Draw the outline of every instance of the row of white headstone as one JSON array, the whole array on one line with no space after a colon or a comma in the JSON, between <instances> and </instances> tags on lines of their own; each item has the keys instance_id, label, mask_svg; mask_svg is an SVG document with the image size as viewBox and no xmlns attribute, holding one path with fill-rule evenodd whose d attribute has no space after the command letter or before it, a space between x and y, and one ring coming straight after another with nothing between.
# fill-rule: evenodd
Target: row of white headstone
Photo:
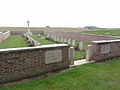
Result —
<instances>
[{"instance_id":1,"label":"row of white headstone","mask_svg":"<svg viewBox=\"0 0 120 90\"><path fill-rule=\"evenodd\" d=\"M76 42L77 41L73 40L61 37L55 36L49 34L48 33L47 38L50 38L56 42L62 42L67 43L73 46L75 46ZM83 51L84 49L83 45L83 41L80 41L79 46L79 50Z\"/></svg>"}]
</instances>

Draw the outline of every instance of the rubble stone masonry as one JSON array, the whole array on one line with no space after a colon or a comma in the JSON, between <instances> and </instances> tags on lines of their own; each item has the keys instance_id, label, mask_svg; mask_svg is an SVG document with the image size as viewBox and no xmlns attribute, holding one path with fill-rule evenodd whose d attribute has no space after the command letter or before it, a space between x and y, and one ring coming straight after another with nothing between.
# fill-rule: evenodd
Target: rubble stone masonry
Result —
<instances>
[{"instance_id":1,"label":"rubble stone masonry","mask_svg":"<svg viewBox=\"0 0 120 90\"><path fill-rule=\"evenodd\" d=\"M120 40L103 40L99 41L93 41L92 44L91 55L89 60L92 60L97 62L102 61L108 60L116 58L120 58Z\"/></svg>"},{"instance_id":2,"label":"rubble stone masonry","mask_svg":"<svg viewBox=\"0 0 120 90\"><path fill-rule=\"evenodd\" d=\"M7 49L1 49L0 52L0 84L12 81L20 80L26 78L28 78L39 75L42 75L46 73L58 70L64 69L69 67L68 56L68 45L64 44L54 44L52 45L46 45L34 47L17 48ZM61 60L54 60L57 59L55 55L60 55ZM53 60L55 61L47 61L47 64L45 60ZM56 52L58 54L55 54L55 50L60 52ZM48 54L46 58L47 51L49 55ZM48 57L50 58L47 58Z\"/></svg>"}]
</instances>

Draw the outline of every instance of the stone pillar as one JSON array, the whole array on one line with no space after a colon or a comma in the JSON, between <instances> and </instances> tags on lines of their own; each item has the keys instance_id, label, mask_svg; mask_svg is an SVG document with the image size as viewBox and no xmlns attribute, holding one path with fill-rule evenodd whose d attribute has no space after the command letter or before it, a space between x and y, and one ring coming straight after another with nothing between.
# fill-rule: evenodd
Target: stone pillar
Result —
<instances>
[{"instance_id":1,"label":"stone pillar","mask_svg":"<svg viewBox=\"0 0 120 90\"><path fill-rule=\"evenodd\" d=\"M71 44L71 39L68 39L68 44Z\"/></svg>"},{"instance_id":2,"label":"stone pillar","mask_svg":"<svg viewBox=\"0 0 120 90\"><path fill-rule=\"evenodd\" d=\"M70 47L69 50L69 57L68 58L70 62L70 65L73 65L74 63L74 58L73 60L74 56L74 47Z\"/></svg>"},{"instance_id":3,"label":"stone pillar","mask_svg":"<svg viewBox=\"0 0 120 90\"><path fill-rule=\"evenodd\" d=\"M75 40L73 40L72 43L73 47L75 44Z\"/></svg>"},{"instance_id":4,"label":"stone pillar","mask_svg":"<svg viewBox=\"0 0 120 90\"><path fill-rule=\"evenodd\" d=\"M86 60L89 61L91 60L92 52L92 45L88 45L87 53L86 56Z\"/></svg>"},{"instance_id":5,"label":"stone pillar","mask_svg":"<svg viewBox=\"0 0 120 90\"><path fill-rule=\"evenodd\" d=\"M79 46L79 50L81 51L85 50L84 49L83 41L80 41Z\"/></svg>"}]
</instances>

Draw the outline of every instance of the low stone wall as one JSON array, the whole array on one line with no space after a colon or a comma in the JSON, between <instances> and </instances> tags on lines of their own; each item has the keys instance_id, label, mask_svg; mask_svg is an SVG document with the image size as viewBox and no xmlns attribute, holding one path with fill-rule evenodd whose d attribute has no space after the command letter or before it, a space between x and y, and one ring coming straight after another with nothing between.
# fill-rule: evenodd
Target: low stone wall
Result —
<instances>
[{"instance_id":1,"label":"low stone wall","mask_svg":"<svg viewBox=\"0 0 120 90\"><path fill-rule=\"evenodd\" d=\"M33 46L39 46L41 44L28 35L24 33L25 34L23 34L25 38L28 42L29 43Z\"/></svg>"},{"instance_id":2,"label":"low stone wall","mask_svg":"<svg viewBox=\"0 0 120 90\"><path fill-rule=\"evenodd\" d=\"M112 59L117 58L119 58L120 56L120 39L118 40L109 40L95 41L92 42L92 46L90 46L88 51L87 56L90 56L86 58L89 60L92 60L98 62Z\"/></svg>"},{"instance_id":3,"label":"low stone wall","mask_svg":"<svg viewBox=\"0 0 120 90\"><path fill-rule=\"evenodd\" d=\"M17 48L5 49L0 49L0 84L12 81L20 80L26 78L28 78L39 75L42 75L46 73L51 72L58 70L64 69L69 67L68 54L68 49L69 51L68 45L64 44L54 44L52 45L46 45L34 47Z\"/></svg>"},{"instance_id":4,"label":"low stone wall","mask_svg":"<svg viewBox=\"0 0 120 90\"><path fill-rule=\"evenodd\" d=\"M11 36L11 32L9 31L2 33L1 31L0 34L0 42L1 42L6 39L10 37Z\"/></svg>"},{"instance_id":5,"label":"low stone wall","mask_svg":"<svg viewBox=\"0 0 120 90\"><path fill-rule=\"evenodd\" d=\"M27 32L27 28L25 31L11 31L11 34L14 35L22 35L22 34ZM34 34L43 34L43 31L30 31Z\"/></svg>"},{"instance_id":6,"label":"low stone wall","mask_svg":"<svg viewBox=\"0 0 120 90\"><path fill-rule=\"evenodd\" d=\"M73 40L86 42L91 43L92 41L101 40L113 40L120 39L120 37L116 37L106 36L101 35L89 34L83 34L75 33L61 32L44 32L45 35L50 35L54 36L61 37Z\"/></svg>"}]
</instances>

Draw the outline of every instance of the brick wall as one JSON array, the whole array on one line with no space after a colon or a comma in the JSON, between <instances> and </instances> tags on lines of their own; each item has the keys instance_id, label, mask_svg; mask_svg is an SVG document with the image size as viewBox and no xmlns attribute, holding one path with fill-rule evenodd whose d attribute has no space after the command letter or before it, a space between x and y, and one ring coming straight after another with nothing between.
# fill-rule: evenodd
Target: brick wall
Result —
<instances>
[{"instance_id":1,"label":"brick wall","mask_svg":"<svg viewBox=\"0 0 120 90\"><path fill-rule=\"evenodd\" d=\"M101 40L103 41L93 41L92 44L91 51L89 52L92 52L88 54L90 54L89 57L90 55L89 60L97 61L95 62L108 60L116 58L120 58L120 40L103 40L105 41Z\"/></svg>"},{"instance_id":2,"label":"brick wall","mask_svg":"<svg viewBox=\"0 0 120 90\"><path fill-rule=\"evenodd\" d=\"M68 56L68 46L65 44L56 44L52 45L46 45L34 47L19 48L5 49L1 49L0 52L0 83L4 83L8 82L22 79L44 74L48 72L52 72L52 71L64 69L69 67Z\"/></svg>"}]
</instances>

